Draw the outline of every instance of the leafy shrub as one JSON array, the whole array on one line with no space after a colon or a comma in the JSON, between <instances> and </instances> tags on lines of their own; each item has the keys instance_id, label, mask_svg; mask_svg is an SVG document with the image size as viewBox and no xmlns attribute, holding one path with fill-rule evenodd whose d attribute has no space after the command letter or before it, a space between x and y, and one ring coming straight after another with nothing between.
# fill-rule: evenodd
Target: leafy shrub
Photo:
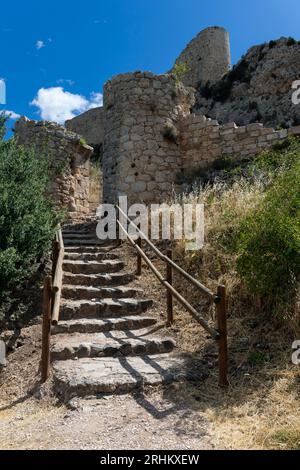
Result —
<instances>
[{"instance_id":1,"label":"leafy shrub","mask_svg":"<svg viewBox=\"0 0 300 470\"><path fill-rule=\"evenodd\" d=\"M200 87L200 95L207 99L211 98L216 101L224 102L229 98L232 90L234 82L249 83L251 79L251 69L249 64L246 59L242 59L232 70L219 81L212 85L208 83Z\"/></svg>"},{"instance_id":2,"label":"leafy shrub","mask_svg":"<svg viewBox=\"0 0 300 470\"><path fill-rule=\"evenodd\" d=\"M187 64L184 62L180 63L175 64L172 70L172 73L175 77L176 82L179 83L181 82L183 77L185 76L189 69L188 68Z\"/></svg>"},{"instance_id":3,"label":"leafy shrub","mask_svg":"<svg viewBox=\"0 0 300 470\"><path fill-rule=\"evenodd\" d=\"M48 171L47 159L37 154L32 149L17 146L14 139L5 142L1 138L0 143L0 301L23 280L30 277L37 263L49 248L60 216L55 213L52 203L44 196L48 181L47 175ZM2 118L0 135L4 135L4 122Z\"/></svg>"},{"instance_id":4,"label":"leafy shrub","mask_svg":"<svg viewBox=\"0 0 300 470\"><path fill-rule=\"evenodd\" d=\"M269 43L269 47L270 49L274 48L277 44L277 42L273 40L272 39Z\"/></svg>"},{"instance_id":5,"label":"leafy shrub","mask_svg":"<svg viewBox=\"0 0 300 470\"><path fill-rule=\"evenodd\" d=\"M257 110L258 108L258 103L255 101L251 101L250 103L249 101L249 105L248 107L249 111Z\"/></svg>"},{"instance_id":6,"label":"leafy shrub","mask_svg":"<svg viewBox=\"0 0 300 470\"><path fill-rule=\"evenodd\" d=\"M287 40L287 46L292 46L297 44L297 42L293 37L289 37Z\"/></svg>"},{"instance_id":7,"label":"leafy shrub","mask_svg":"<svg viewBox=\"0 0 300 470\"><path fill-rule=\"evenodd\" d=\"M251 293L256 294L264 298L273 310L275 306L285 303L295 294L300 273L300 150L297 159L290 158L289 165L276 176L275 180L266 193L260 205L241 222L241 227L238 238L238 247L239 255L237 261L237 270ZM296 156L292 152L292 157Z\"/></svg>"},{"instance_id":8,"label":"leafy shrub","mask_svg":"<svg viewBox=\"0 0 300 470\"><path fill-rule=\"evenodd\" d=\"M202 86L200 84L200 94L203 98L208 99L210 99L212 96L212 88L209 83L208 81L206 84Z\"/></svg>"},{"instance_id":9,"label":"leafy shrub","mask_svg":"<svg viewBox=\"0 0 300 470\"><path fill-rule=\"evenodd\" d=\"M163 130L163 137L170 142L175 143L177 143L178 136L178 132L175 126L171 123L166 123Z\"/></svg>"},{"instance_id":10,"label":"leafy shrub","mask_svg":"<svg viewBox=\"0 0 300 470\"><path fill-rule=\"evenodd\" d=\"M232 70L228 73L227 78L230 82L240 81L241 82L249 83L251 79L251 73L249 64L247 60L246 59L242 59L236 66L234 66Z\"/></svg>"}]
</instances>

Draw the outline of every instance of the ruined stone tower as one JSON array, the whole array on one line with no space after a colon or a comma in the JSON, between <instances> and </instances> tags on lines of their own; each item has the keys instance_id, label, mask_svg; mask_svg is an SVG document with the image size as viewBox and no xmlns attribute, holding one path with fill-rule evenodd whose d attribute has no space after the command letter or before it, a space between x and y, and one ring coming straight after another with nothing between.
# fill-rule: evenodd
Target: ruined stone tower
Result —
<instances>
[{"instance_id":1,"label":"ruined stone tower","mask_svg":"<svg viewBox=\"0 0 300 470\"><path fill-rule=\"evenodd\" d=\"M187 65L188 71L182 78L184 85L196 88L200 82L204 84L209 81L213 83L219 80L229 71L231 61L229 35L227 31L221 27L209 27L198 34L187 46L176 60L176 64L184 63Z\"/></svg>"}]
</instances>

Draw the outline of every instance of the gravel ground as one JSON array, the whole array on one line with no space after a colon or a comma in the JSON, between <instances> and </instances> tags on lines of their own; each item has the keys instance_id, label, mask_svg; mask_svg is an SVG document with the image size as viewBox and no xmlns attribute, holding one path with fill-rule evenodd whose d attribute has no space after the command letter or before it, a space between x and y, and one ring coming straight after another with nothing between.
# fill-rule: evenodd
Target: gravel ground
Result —
<instances>
[{"instance_id":1,"label":"gravel ground","mask_svg":"<svg viewBox=\"0 0 300 470\"><path fill-rule=\"evenodd\" d=\"M193 449L210 449L208 434L208 424L206 420L183 406L171 402L163 398L161 392L156 391L146 395L140 395L135 397L127 395L121 396L112 396L99 399L79 400L72 402L72 410L62 406L52 406L32 398L11 408L0 410L0 449L95 449L99 450L130 449L176 449L180 450Z\"/></svg>"}]
</instances>

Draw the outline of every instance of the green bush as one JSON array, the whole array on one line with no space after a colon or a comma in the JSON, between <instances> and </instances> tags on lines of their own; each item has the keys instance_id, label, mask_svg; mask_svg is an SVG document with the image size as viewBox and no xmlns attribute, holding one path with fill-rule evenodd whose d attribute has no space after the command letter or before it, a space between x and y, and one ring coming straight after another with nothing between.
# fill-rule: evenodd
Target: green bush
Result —
<instances>
[{"instance_id":1,"label":"green bush","mask_svg":"<svg viewBox=\"0 0 300 470\"><path fill-rule=\"evenodd\" d=\"M189 69L186 63L184 62L180 63L176 63L173 68L171 73L175 76L176 83L178 84L182 82L182 80L189 70Z\"/></svg>"},{"instance_id":2,"label":"green bush","mask_svg":"<svg viewBox=\"0 0 300 470\"><path fill-rule=\"evenodd\" d=\"M3 141L5 122L2 116L0 126L0 184L0 300L4 300L7 295L21 282L30 277L43 255L49 250L60 216L55 212L52 203L44 196L48 181L48 162L46 158L37 154L31 149L18 146L13 138L8 141Z\"/></svg>"},{"instance_id":3,"label":"green bush","mask_svg":"<svg viewBox=\"0 0 300 470\"><path fill-rule=\"evenodd\" d=\"M238 238L238 248L237 269L238 273L244 281L250 292L264 298L271 309L282 304L286 304L287 300L292 298L296 291L300 273L300 148L298 143L298 151L296 155L294 146L287 164L277 171L276 176L271 185L266 191L265 195L259 207L252 211L241 223Z\"/></svg>"},{"instance_id":4,"label":"green bush","mask_svg":"<svg viewBox=\"0 0 300 470\"><path fill-rule=\"evenodd\" d=\"M293 37L289 37L287 40L287 46L292 46L297 44L297 42Z\"/></svg>"}]
</instances>

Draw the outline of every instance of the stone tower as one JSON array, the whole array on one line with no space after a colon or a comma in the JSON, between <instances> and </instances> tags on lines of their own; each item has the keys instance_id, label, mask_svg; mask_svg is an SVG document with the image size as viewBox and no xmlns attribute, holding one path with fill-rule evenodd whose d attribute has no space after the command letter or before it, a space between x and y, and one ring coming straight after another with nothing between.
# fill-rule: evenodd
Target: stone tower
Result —
<instances>
[{"instance_id":1,"label":"stone tower","mask_svg":"<svg viewBox=\"0 0 300 470\"><path fill-rule=\"evenodd\" d=\"M187 73L182 78L182 82L187 86L197 87L200 81L203 84L209 81L213 83L219 80L229 71L231 61L229 35L227 31L221 27L210 27L200 32L187 46L177 59L175 64L185 63L188 69Z\"/></svg>"}]
</instances>

